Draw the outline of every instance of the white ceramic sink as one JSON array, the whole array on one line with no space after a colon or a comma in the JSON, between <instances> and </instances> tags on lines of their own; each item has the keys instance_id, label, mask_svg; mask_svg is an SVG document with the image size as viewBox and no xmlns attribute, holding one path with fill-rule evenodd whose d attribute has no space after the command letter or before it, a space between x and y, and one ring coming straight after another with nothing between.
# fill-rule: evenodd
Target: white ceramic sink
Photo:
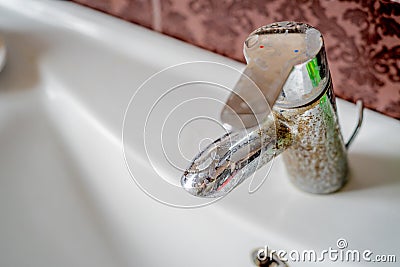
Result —
<instances>
[{"instance_id":1,"label":"white ceramic sink","mask_svg":"<svg viewBox=\"0 0 400 267\"><path fill-rule=\"evenodd\" d=\"M248 194L248 184L241 185L228 196L210 205L194 209L172 207L156 201L143 192L134 181L126 165L122 147L122 127L125 110L132 96L146 79L157 72L172 65L196 60L217 62L243 70L242 64L93 10L65 1L49 1L1 0L0 5L0 33L8 46L7 62L0 76L0 266L253 266L249 255L253 249L267 245L270 249L295 250L313 249L319 251L334 247L338 238L346 238L349 249L370 250L377 254L394 254L400 262L400 211L400 125L398 121L366 109L364 124L349 152L351 171L350 181L340 192L329 195L313 195L298 191L289 181L281 160L277 158L265 183L255 194ZM145 154L143 126L149 108L168 86L164 82L212 77L211 69L203 68L201 74L189 71L172 72L145 90L140 91L140 99L130 105L138 111L128 113L124 138L126 160L136 181L141 185L147 181L162 202L198 204L179 187L157 183L160 172L169 181L179 181L180 171L161 164L166 160L157 150L157 118L146 134L149 156ZM198 141L206 137L215 138L224 131L194 123L182 137L181 150L189 155L197 149ZM198 92L224 102L229 91L208 89L192 92L189 85L186 94L164 99L164 108L171 110L186 97L198 97ZM345 138L349 136L356 120L355 105L338 99L339 114ZM221 106L215 105L202 109L193 104L192 110L218 116ZM188 113L180 111L176 114L170 127L171 132ZM222 79L233 84L238 76L227 73ZM289 262L289 266L309 266L307 262ZM365 262L339 263L348 266L364 266ZM323 266L339 264L324 262Z\"/></svg>"}]
</instances>

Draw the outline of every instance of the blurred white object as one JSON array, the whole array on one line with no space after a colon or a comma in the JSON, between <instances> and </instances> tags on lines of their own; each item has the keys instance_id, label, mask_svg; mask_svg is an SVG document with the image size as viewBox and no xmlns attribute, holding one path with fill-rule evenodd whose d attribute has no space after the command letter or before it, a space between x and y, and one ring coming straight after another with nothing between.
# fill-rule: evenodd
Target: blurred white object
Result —
<instances>
[{"instance_id":1,"label":"blurred white object","mask_svg":"<svg viewBox=\"0 0 400 267\"><path fill-rule=\"evenodd\" d=\"M0 71L2 70L5 64L6 58L6 48L5 43L0 35Z\"/></svg>"}]
</instances>

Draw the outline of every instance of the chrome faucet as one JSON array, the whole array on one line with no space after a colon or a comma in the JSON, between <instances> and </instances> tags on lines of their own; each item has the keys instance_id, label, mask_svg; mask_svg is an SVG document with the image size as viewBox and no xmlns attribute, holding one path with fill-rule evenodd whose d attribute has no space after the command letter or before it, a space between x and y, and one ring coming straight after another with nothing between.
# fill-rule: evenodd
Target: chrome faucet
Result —
<instances>
[{"instance_id":1,"label":"chrome faucet","mask_svg":"<svg viewBox=\"0 0 400 267\"><path fill-rule=\"evenodd\" d=\"M292 22L278 22L260 28L251 33L244 43L244 49L247 65L221 113L221 121L233 130L214 142L196 156L181 178L182 187L193 195L203 197L217 197L225 195L273 158L281 153L291 181L299 188L308 192L322 194L338 191L346 183L348 170L347 155L347 148L355 137L362 123L362 103L358 101L359 113L358 123L349 141L345 144L341 135L332 84L322 36L318 30L307 24Z\"/></svg>"}]
</instances>

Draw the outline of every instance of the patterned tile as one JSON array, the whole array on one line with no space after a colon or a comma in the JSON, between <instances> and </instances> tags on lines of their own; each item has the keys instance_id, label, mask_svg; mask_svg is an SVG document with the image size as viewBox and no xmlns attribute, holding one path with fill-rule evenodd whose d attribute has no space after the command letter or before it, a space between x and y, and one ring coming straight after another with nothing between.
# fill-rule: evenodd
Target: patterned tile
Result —
<instances>
[{"instance_id":1,"label":"patterned tile","mask_svg":"<svg viewBox=\"0 0 400 267\"><path fill-rule=\"evenodd\" d=\"M152 28L153 21L152 2L151 0L73 0L73 1L104 12L121 18L128 21L136 23L149 28Z\"/></svg>"}]
</instances>

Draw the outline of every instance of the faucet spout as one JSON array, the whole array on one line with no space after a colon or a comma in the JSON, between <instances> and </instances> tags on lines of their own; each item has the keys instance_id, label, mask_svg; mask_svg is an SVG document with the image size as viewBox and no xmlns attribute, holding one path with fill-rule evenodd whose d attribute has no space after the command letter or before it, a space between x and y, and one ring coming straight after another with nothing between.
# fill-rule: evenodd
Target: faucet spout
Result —
<instances>
[{"instance_id":1,"label":"faucet spout","mask_svg":"<svg viewBox=\"0 0 400 267\"><path fill-rule=\"evenodd\" d=\"M291 145L292 141L292 136L288 126L281 122L277 122L271 113L261 126L226 134L212 143L203 151L196 156L191 165L185 172L181 179L181 184L183 188L194 196L205 197L220 197L225 195L241 183L258 169L270 161L274 156L278 155Z\"/></svg>"}]
</instances>

